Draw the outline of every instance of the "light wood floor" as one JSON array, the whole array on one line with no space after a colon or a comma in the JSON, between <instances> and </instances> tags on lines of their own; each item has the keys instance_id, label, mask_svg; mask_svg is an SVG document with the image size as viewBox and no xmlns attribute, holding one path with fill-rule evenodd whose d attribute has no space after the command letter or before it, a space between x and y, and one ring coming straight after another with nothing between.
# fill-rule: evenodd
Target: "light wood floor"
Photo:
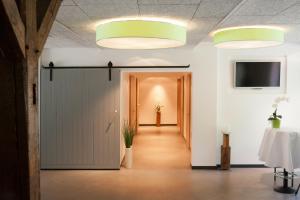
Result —
<instances>
[{"instance_id":1,"label":"light wood floor","mask_svg":"<svg viewBox=\"0 0 300 200\"><path fill-rule=\"evenodd\" d=\"M134 165L133 169L110 170L84 170L54 171L41 171L42 200L285 200L298 199L291 195L285 195L274 192L272 188L273 184L272 169L265 168L261 169L233 169L230 171L206 170L190 170L190 154L186 147L183 139L174 128L167 127L162 129L150 128L142 128L140 134L135 138L134 145ZM278 180L278 184L282 183Z\"/></svg>"},{"instance_id":2,"label":"light wood floor","mask_svg":"<svg viewBox=\"0 0 300 200\"><path fill-rule=\"evenodd\" d=\"M134 163L133 166L134 169L155 169L159 170L168 169L190 169L190 152L187 148L184 138L179 134L179 130L176 126L164 127L140 127L139 132L134 139L133 152Z\"/></svg>"}]
</instances>

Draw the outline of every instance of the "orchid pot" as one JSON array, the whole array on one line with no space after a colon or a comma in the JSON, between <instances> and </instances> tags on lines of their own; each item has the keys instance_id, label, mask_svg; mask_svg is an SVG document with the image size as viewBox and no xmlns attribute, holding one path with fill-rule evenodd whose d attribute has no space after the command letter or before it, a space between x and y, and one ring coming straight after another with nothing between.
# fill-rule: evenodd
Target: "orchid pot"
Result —
<instances>
[{"instance_id":1,"label":"orchid pot","mask_svg":"<svg viewBox=\"0 0 300 200\"><path fill-rule=\"evenodd\" d=\"M281 120L279 119L276 119L272 120L272 127L275 128L280 128L281 122Z\"/></svg>"},{"instance_id":2,"label":"orchid pot","mask_svg":"<svg viewBox=\"0 0 300 200\"><path fill-rule=\"evenodd\" d=\"M289 102L289 99L290 98L282 96L284 97L279 97L275 99L275 102L272 107L275 109L275 110L272 115L267 119L272 122L272 128L280 128L281 124L282 115L280 115L277 113L279 104L280 104L280 102L284 101Z\"/></svg>"}]
</instances>

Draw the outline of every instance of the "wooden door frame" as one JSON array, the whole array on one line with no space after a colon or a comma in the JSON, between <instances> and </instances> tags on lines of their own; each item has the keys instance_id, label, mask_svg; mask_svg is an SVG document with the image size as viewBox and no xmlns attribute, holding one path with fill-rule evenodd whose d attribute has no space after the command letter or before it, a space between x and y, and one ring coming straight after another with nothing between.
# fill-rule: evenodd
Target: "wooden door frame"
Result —
<instances>
[{"instance_id":1,"label":"wooden door frame","mask_svg":"<svg viewBox=\"0 0 300 200\"><path fill-rule=\"evenodd\" d=\"M181 115L182 122L181 126L182 126L182 134L183 138L185 133L186 133L185 141L188 148L189 149L191 149L191 134L192 136L191 129L191 116L192 98L192 75L191 73L187 73L182 76L182 92L183 96L182 111L182 117ZM187 111L188 115L186 115L186 113L185 106L187 102ZM184 95L187 93L186 88L188 91L188 95ZM188 84L188 86L185 85Z\"/></svg>"},{"instance_id":2,"label":"wooden door frame","mask_svg":"<svg viewBox=\"0 0 300 200\"><path fill-rule=\"evenodd\" d=\"M192 106L192 72L161 72L164 73L182 73L182 75L178 81L177 84L178 85L178 82L181 82L180 89L178 86L177 88L177 101L180 97L181 99L181 104L180 106L178 102L177 105L177 125L179 126L181 135L184 136L184 132L187 131L187 134L186 143L189 150L191 147L191 139L192 137L191 128L192 114L191 116ZM149 72L134 72L134 71L129 73L129 121L131 124L131 109L132 109L130 101L131 95L131 81L130 77L135 75L136 79L136 83L135 81L136 87L135 86L136 92L136 128L138 128L138 117L139 119L138 110L138 103L139 105L138 98L138 91L139 93L138 84L138 77L134 74L130 74L133 73L153 73L153 71ZM189 130L185 130L184 124L187 119L185 115L184 105L188 100L188 116L187 129ZM186 91L185 90L186 78L188 78L188 82L189 86L187 87L188 89L188 98L184 95ZM182 95L178 95L179 89L181 94ZM179 109L181 113L178 113Z\"/></svg>"},{"instance_id":3,"label":"wooden door frame","mask_svg":"<svg viewBox=\"0 0 300 200\"><path fill-rule=\"evenodd\" d=\"M181 135L183 134L182 129L181 122L182 124L182 104L181 106L182 102L182 81L181 77L177 79L177 126L179 127L179 131Z\"/></svg>"},{"instance_id":4,"label":"wooden door frame","mask_svg":"<svg viewBox=\"0 0 300 200\"><path fill-rule=\"evenodd\" d=\"M177 94L178 96L179 103L178 105L179 109L178 107L179 114L178 112L179 119L177 124L178 124L180 130L180 134L181 134L183 138L184 136L184 124L185 120L184 113L184 90L185 92L184 87L184 73L179 79L179 91L176 91L180 93L181 94Z\"/></svg>"},{"instance_id":5,"label":"wooden door frame","mask_svg":"<svg viewBox=\"0 0 300 200\"><path fill-rule=\"evenodd\" d=\"M191 73L189 73L188 75L187 73L187 78L188 84L187 82L188 86L187 85L188 93L188 98L187 102L188 108L187 107L188 111L188 117L187 115L188 120L187 125L187 129L186 140L188 148L191 149L191 110L192 104L191 106L192 101L192 97L191 92L192 94L191 87L192 89L192 84L191 79L192 81Z\"/></svg>"},{"instance_id":6,"label":"wooden door frame","mask_svg":"<svg viewBox=\"0 0 300 200\"><path fill-rule=\"evenodd\" d=\"M138 133L139 123L139 80L136 76L136 130Z\"/></svg>"},{"instance_id":7,"label":"wooden door frame","mask_svg":"<svg viewBox=\"0 0 300 200\"><path fill-rule=\"evenodd\" d=\"M134 124L136 128L137 130L138 128L138 81L137 77L131 74L129 74L129 124ZM132 106L131 102L133 90L132 92L132 84L135 84L135 122L131 121L133 120L132 113ZM134 78L134 81L132 81L132 78Z\"/></svg>"}]
</instances>

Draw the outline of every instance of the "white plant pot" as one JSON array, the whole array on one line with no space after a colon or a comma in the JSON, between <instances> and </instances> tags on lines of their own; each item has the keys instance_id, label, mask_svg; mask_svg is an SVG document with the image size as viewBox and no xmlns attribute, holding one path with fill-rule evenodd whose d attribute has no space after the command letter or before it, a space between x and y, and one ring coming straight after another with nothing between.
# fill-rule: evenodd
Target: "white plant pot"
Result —
<instances>
[{"instance_id":1,"label":"white plant pot","mask_svg":"<svg viewBox=\"0 0 300 200\"><path fill-rule=\"evenodd\" d=\"M125 155L125 167L129 169L132 168L132 148L130 147L131 148L126 148Z\"/></svg>"}]
</instances>

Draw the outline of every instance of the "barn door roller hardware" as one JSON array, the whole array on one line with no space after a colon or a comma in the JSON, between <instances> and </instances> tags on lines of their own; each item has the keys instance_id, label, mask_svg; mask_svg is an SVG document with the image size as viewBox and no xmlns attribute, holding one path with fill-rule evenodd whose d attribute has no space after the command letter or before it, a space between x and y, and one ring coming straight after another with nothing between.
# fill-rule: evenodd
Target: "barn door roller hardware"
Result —
<instances>
[{"instance_id":1,"label":"barn door roller hardware","mask_svg":"<svg viewBox=\"0 0 300 200\"><path fill-rule=\"evenodd\" d=\"M167 69L185 68L189 68L190 66L191 65L175 66L113 66L113 62L109 61L107 66L89 66L79 67L71 66L55 67L53 62L50 62L48 67L45 67L43 66L44 69L49 69L50 71L50 81L53 81L53 70L66 69L108 69L108 78L110 82L112 79L112 69L162 69L162 68L164 69L169 68Z\"/></svg>"}]
</instances>

